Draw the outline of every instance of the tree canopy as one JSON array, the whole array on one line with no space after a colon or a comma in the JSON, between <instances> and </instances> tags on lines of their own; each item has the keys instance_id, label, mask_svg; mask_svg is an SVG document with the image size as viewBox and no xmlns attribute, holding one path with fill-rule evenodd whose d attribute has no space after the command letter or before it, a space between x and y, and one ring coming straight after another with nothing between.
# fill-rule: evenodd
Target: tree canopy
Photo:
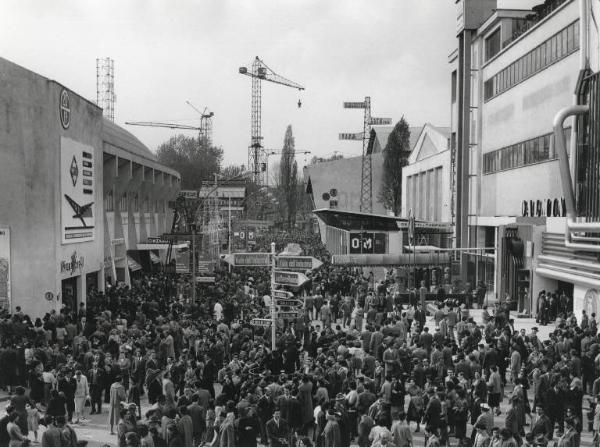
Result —
<instances>
[{"instance_id":1,"label":"tree canopy","mask_svg":"<svg viewBox=\"0 0 600 447\"><path fill-rule=\"evenodd\" d=\"M383 151L384 160L382 181L378 197L385 207L393 212L396 216L400 214L402 205L401 199L402 193L402 168L408 164L408 158L410 154L410 129L407 121L402 117L390 134L386 145Z\"/></svg>"},{"instance_id":2,"label":"tree canopy","mask_svg":"<svg viewBox=\"0 0 600 447\"><path fill-rule=\"evenodd\" d=\"M204 138L200 141L195 137L189 137L181 134L172 137L167 141L159 146L157 150L157 157L160 162L180 173L182 181L181 185L182 189L200 189L203 180L212 180L214 173L220 172L223 155L223 148L212 146L207 146Z\"/></svg>"},{"instance_id":3,"label":"tree canopy","mask_svg":"<svg viewBox=\"0 0 600 447\"><path fill-rule=\"evenodd\" d=\"M285 208L285 218L288 228L292 228L295 224L296 215L298 203L298 182L297 163L295 159L295 144L291 125L289 125L286 130L279 168L279 187L284 200Z\"/></svg>"}]
</instances>

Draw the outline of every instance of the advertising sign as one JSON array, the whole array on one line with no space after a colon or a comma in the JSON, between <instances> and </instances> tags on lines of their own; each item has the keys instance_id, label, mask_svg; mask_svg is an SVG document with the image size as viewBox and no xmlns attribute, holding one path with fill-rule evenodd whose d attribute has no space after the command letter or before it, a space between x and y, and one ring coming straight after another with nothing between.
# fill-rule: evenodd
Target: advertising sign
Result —
<instances>
[{"instance_id":1,"label":"advertising sign","mask_svg":"<svg viewBox=\"0 0 600 447\"><path fill-rule=\"evenodd\" d=\"M299 286L306 282L309 279L303 274L298 272L294 272L276 271L274 274L275 284L294 286Z\"/></svg>"},{"instance_id":2,"label":"advertising sign","mask_svg":"<svg viewBox=\"0 0 600 447\"><path fill-rule=\"evenodd\" d=\"M350 243L349 254L386 254L386 233L350 233Z\"/></svg>"},{"instance_id":3,"label":"advertising sign","mask_svg":"<svg viewBox=\"0 0 600 447\"><path fill-rule=\"evenodd\" d=\"M364 133L360 132L361 133L340 133L339 136L339 140L363 140L364 136Z\"/></svg>"},{"instance_id":4,"label":"advertising sign","mask_svg":"<svg viewBox=\"0 0 600 447\"><path fill-rule=\"evenodd\" d=\"M0 308L8 308L10 301L10 230L7 228L0 228Z\"/></svg>"},{"instance_id":5,"label":"advertising sign","mask_svg":"<svg viewBox=\"0 0 600 447\"><path fill-rule=\"evenodd\" d=\"M233 266L240 267L238 266L251 267L265 267L270 266L270 253L232 253L232 254L223 255L222 259L226 262Z\"/></svg>"},{"instance_id":6,"label":"advertising sign","mask_svg":"<svg viewBox=\"0 0 600 447\"><path fill-rule=\"evenodd\" d=\"M390 118L384 118L376 117L372 117L370 121L370 124L373 125L391 125L392 123L392 119Z\"/></svg>"},{"instance_id":7,"label":"advertising sign","mask_svg":"<svg viewBox=\"0 0 600 447\"><path fill-rule=\"evenodd\" d=\"M363 101L359 102L344 102L343 105L344 108L354 109L358 108L359 109L364 109L365 107L365 102Z\"/></svg>"},{"instance_id":8,"label":"advertising sign","mask_svg":"<svg viewBox=\"0 0 600 447\"><path fill-rule=\"evenodd\" d=\"M322 262L317 259L313 257L307 256L283 256L279 255L281 256L276 257L276 267L279 268L289 270L303 270L303 271L316 269L322 265Z\"/></svg>"},{"instance_id":9,"label":"advertising sign","mask_svg":"<svg viewBox=\"0 0 600 447\"><path fill-rule=\"evenodd\" d=\"M61 136L60 176L61 192L60 196L61 210L62 240L63 244L93 241L95 236L95 214L94 193L95 183L94 148Z\"/></svg>"}]
</instances>

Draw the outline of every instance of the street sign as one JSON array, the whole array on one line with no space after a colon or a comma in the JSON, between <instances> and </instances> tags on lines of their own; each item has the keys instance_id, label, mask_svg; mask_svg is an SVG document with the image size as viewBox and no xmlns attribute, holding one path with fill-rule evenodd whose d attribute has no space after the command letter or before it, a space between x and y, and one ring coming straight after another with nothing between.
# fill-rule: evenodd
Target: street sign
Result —
<instances>
[{"instance_id":1,"label":"street sign","mask_svg":"<svg viewBox=\"0 0 600 447\"><path fill-rule=\"evenodd\" d=\"M277 318L286 319L295 319L301 316L303 312L299 311L287 311L285 312L277 312L276 315Z\"/></svg>"},{"instance_id":2,"label":"street sign","mask_svg":"<svg viewBox=\"0 0 600 447\"><path fill-rule=\"evenodd\" d=\"M371 125L390 125L392 124L392 120L391 118L387 118L371 117L371 122L370 120Z\"/></svg>"},{"instance_id":3,"label":"street sign","mask_svg":"<svg viewBox=\"0 0 600 447\"><path fill-rule=\"evenodd\" d=\"M299 286L309 280L304 274L297 272L277 271L274 273L275 279L276 284L292 286Z\"/></svg>"},{"instance_id":4,"label":"street sign","mask_svg":"<svg viewBox=\"0 0 600 447\"><path fill-rule=\"evenodd\" d=\"M223 255L222 259L226 262L233 266L240 267L270 267L270 253L232 253L232 254Z\"/></svg>"},{"instance_id":5,"label":"street sign","mask_svg":"<svg viewBox=\"0 0 600 447\"><path fill-rule=\"evenodd\" d=\"M305 271L308 270L312 270L318 268L322 265L322 262L317 259L313 257L307 256L277 256L276 259L276 267L281 269L296 270L296 269Z\"/></svg>"},{"instance_id":6,"label":"street sign","mask_svg":"<svg viewBox=\"0 0 600 447\"><path fill-rule=\"evenodd\" d=\"M200 260L199 260L197 264L197 269L198 273L207 273L211 272L213 268L212 261Z\"/></svg>"},{"instance_id":7,"label":"street sign","mask_svg":"<svg viewBox=\"0 0 600 447\"><path fill-rule=\"evenodd\" d=\"M196 278L196 282L199 283L215 283L215 277L213 276L209 277L203 276L199 276L197 277Z\"/></svg>"},{"instance_id":8,"label":"street sign","mask_svg":"<svg viewBox=\"0 0 600 447\"><path fill-rule=\"evenodd\" d=\"M356 108L360 109L364 109L365 107L365 102L363 101L359 102L344 102L343 105L344 108L348 108L352 109L352 108L356 109Z\"/></svg>"},{"instance_id":9,"label":"street sign","mask_svg":"<svg viewBox=\"0 0 600 447\"><path fill-rule=\"evenodd\" d=\"M251 320L251 325L256 326L263 327L267 327L271 325L271 319L257 318L255 318Z\"/></svg>"},{"instance_id":10,"label":"street sign","mask_svg":"<svg viewBox=\"0 0 600 447\"><path fill-rule=\"evenodd\" d=\"M272 290L272 295L274 299L290 299L294 297L294 294L291 292L283 290Z\"/></svg>"},{"instance_id":11,"label":"street sign","mask_svg":"<svg viewBox=\"0 0 600 447\"><path fill-rule=\"evenodd\" d=\"M277 306L290 307L302 307L303 305L303 301L295 299L275 299L275 305Z\"/></svg>"},{"instance_id":12,"label":"street sign","mask_svg":"<svg viewBox=\"0 0 600 447\"><path fill-rule=\"evenodd\" d=\"M364 132L360 132L358 133L340 133L339 136L339 140L354 140L356 141L363 140L364 136Z\"/></svg>"}]
</instances>

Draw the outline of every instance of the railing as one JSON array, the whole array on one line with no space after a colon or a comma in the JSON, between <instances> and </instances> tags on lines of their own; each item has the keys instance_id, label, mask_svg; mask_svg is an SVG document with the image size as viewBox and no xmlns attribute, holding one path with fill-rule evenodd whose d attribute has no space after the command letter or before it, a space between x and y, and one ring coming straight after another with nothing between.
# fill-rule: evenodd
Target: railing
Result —
<instances>
[{"instance_id":1,"label":"railing","mask_svg":"<svg viewBox=\"0 0 600 447\"><path fill-rule=\"evenodd\" d=\"M523 19L515 19L516 23L521 21L522 25L518 26L511 36L503 42L502 47L503 49L528 31L569 0L548 0L542 5L540 5L533 8L534 12Z\"/></svg>"},{"instance_id":2,"label":"railing","mask_svg":"<svg viewBox=\"0 0 600 447\"><path fill-rule=\"evenodd\" d=\"M554 122L555 141L558 158L567 214L567 219L565 237L565 247L580 251L600 252L600 84L600 72L580 78L578 95L580 104L562 109L556 116ZM573 186L563 126L564 121L570 116L578 116L577 125L577 153L575 158L578 166L576 170L577 194Z\"/></svg>"}]
</instances>

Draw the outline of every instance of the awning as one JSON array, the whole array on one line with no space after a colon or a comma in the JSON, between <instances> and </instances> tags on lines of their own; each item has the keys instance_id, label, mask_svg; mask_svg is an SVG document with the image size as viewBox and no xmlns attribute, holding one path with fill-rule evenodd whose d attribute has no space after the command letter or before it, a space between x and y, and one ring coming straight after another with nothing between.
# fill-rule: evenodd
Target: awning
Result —
<instances>
[{"instance_id":1,"label":"awning","mask_svg":"<svg viewBox=\"0 0 600 447\"><path fill-rule=\"evenodd\" d=\"M142 266L138 263L132 257L128 256L127 255L127 260L128 268L132 271L134 272L142 269Z\"/></svg>"},{"instance_id":2,"label":"awning","mask_svg":"<svg viewBox=\"0 0 600 447\"><path fill-rule=\"evenodd\" d=\"M151 251L149 253L151 262L155 264L159 264L161 262L159 257Z\"/></svg>"},{"instance_id":3,"label":"awning","mask_svg":"<svg viewBox=\"0 0 600 447\"><path fill-rule=\"evenodd\" d=\"M168 243L160 244L156 244L140 243L136 245L136 250L167 250L169 245ZM172 247L174 249L179 249L188 248L189 244L188 242L181 242L177 243L174 243Z\"/></svg>"}]
</instances>

